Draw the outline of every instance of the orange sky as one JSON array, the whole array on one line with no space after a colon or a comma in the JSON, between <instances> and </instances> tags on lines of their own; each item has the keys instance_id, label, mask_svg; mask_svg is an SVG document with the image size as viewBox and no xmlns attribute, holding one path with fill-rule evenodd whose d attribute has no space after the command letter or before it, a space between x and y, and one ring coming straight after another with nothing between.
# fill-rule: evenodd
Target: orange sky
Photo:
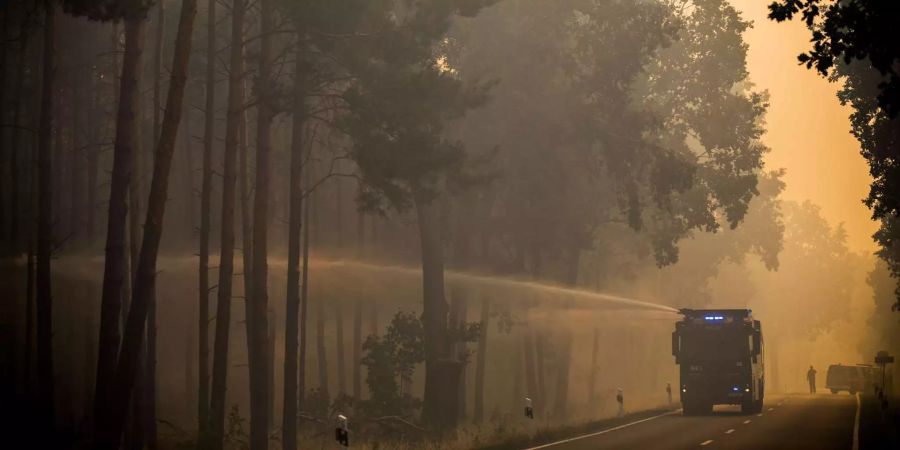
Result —
<instances>
[{"instance_id":1,"label":"orange sky","mask_svg":"<svg viewBox=\"0 0 900 450\"><path fill-rule=\"evenodd\" d=\"M767 132L763 140L772 150L766 161L768 168L787 168L785 198L791 200L809 200L821 206L825 218L834 224L843 222L848 234L848 244L852 250L872 252L875 248L870 236L878 227L870 219L870 212L860 201L867 195L870 179L865 161L859 154L859 145L849 132L849 108L841 106L835 96L839 86L828 82L815 73L796 63L796 56L808 47L809 32L801 22L777 23L766 19L768 0L730 0L743 14L744 18L753 22L755 26L744 35L749 46L748 65L751 80L760 88L770 92L770 106L767 117Z\"/></svg>"}]
</instances>

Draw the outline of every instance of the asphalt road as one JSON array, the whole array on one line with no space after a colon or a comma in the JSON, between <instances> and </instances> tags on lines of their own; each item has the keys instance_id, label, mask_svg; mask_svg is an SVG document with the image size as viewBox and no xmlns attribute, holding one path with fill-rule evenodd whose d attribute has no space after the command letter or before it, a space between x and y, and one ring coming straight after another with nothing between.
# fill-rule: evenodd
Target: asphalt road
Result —
<instances>
[{"instance_id":1,"label":"asphalt road","mask_svg":"<svg viewBox=\"0 0 900 450\"><path fill-rule=\"evenodd\" d=\"M738 407L718 406L710 416L684 416L679 412L661 415L624 425L536 447L534 449L562 450L637 449L789 449L793 450L806 449L853 449L854 429L857 418L857 398L844 394L834 395L829 393L814 395L792 395L768 398L761 414L741 415Z\"/></svg>"}]
</instances>

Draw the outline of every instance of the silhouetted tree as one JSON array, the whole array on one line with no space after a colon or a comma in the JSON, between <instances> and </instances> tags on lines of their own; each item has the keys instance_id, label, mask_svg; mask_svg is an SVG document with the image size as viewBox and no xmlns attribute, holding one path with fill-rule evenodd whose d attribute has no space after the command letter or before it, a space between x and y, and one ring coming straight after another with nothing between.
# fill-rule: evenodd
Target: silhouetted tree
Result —
<instances>
[{"instance_id":1,"label":"silhouetted tree","mask_svg":"<svg viewBox=\"0 0 900 450\"><path fill-rule=\"evenodd\" d=\"M183 0L177 32L166 107L155 157L140 257L137 264L132 301L130 307L120 355L110 398L111 405L104 413L104 427L98 431L97 448L113 450L118 447L122 432L125 414L131 394L145 335L146 315L155 293L156 262L158 254L167 197L169 175L181 114L192 40L191 38L196 10L196 0Z\"/></svg>"},{"instance_id":2,"label":"silhouetted tree","mask_svg":"<svg viewBox=\"0 0 900 450\"><path fill-rule=\"evenodd\" d=\"M237 172L237 157L244 99L243 92L243 50L245 6L243 0L233 0L231 7L231 42L229 54L228 105L226 122L224 164L222 187L221 234L218 293L217 300L209 431L212 449L222 449L225 430L225 416L231 312L235 231L235 217L234 210Z\"/></svg>"},{"instance_id":3,"label":"silhouetted tree","mask_svg":"<svg viewBox=\"0 0 900 450\"><path fill-rule=\"evenodd\" d=\"M256 87L257 99L256 105L257 111L256 169L253 211L252 297L247 300L251 304L249 320L251 327L248 337L250 360L249 364L251 409L250 430L250 450L264 450L268 444L269 408L268 401L270 384L268 359L273 356L269 354L268 331L268 291L267 287L268 271L268 228L271 152L271 127L275 112L277 89L272 75L273 55L272 51L274 23L272 0L261 0L259 5L260 11L260 30L259 67Z\"/></svg>"},{"instance_id":4,"label":"silhouetted tree","mask_svg":"<svg viewBox=\"0 0 900 450\"><path fill-rule=\"evenodd\" d=\"M55 407L53 373L53 359L52 336L53 332L52 309L51 260L53 249L51 157L51 143L54 124L53 113L55 103L56 75L56 25L57 5L54 1L47 0L43 2L44 11L42 62L41 94L38 136L37 169L38 183L37 222L36 282L37 377L38 401L41 413L42 426L49 430L53 428Z\"/></svg>"},{"instance_id":5,"label":"silhouetted tree","mask_svg":"<svg viewBox=\"0 0 900 450\"><path fill-rule=\"evenodd\" d=\"M198 283L198 301L199 305L198 326L198 429L201 435L206 431L209 424L210 393L209 346L209 294L211 290L209 279L209 256L213 163L213 148L215 136L215 118L216 50L216 0L207 0L207 33L204 122L201 190Z\"/></svg>"}]
</instances>

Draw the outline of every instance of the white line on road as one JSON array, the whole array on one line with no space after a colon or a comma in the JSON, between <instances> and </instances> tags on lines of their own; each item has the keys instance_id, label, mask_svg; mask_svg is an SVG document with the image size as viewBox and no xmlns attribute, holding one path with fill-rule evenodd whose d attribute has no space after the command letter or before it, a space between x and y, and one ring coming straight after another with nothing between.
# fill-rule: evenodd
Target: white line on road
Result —
<instances>
[{"instance_id":1,"label":"white line on road","mask_svg":"<svg viewBox=\"0 0 900 450\"><path fill-rule=\"evenodd\" d=\"M710 444L714 442L713 440L708 440L701 443L700 442L700 446L705 446Z\"/></svg>"},{"instance_id":2,"label":"white line on road","mask_svg":"<svg viewBox=\"0 0 900 450\"><path fill-rule=\"evenodd\" d=\"M730 430L725 431L725 434L730 434L734 432L736 430L732 429L728 429Z\"/></svg>"},{"instance_id":3,"label":"white line on road","mask_svg":"<svg viewBox=\"0 0 900 450\"><path fill-rule=\"evenodd\" d=\"M753 421L749 419L747 420L746 420L742 423L745 424L749 424Z\"/></svg>"},{"instance_id":4,"label":"white line on road","mask_svg":"<svg viewBox=\"0 0 900 450\"><path fill-rule=\"evenodd\" d=\"M860 394L857 392L856 397L857 408L856 410L854 422L853 436L852 445L852 450L859 450L859 428L861 409L860 398Z\"/></svg>"},{"instance_id":5,"label":"white line on road","mask_svg":"<svg viewBox=\"0 0 900 450\"><path fill-rule=\"evenodd\" d=\"M763 413L759 413L758 415L757 413L757 417L762 417L763 415Z\"/></svg>"},{"instance_id":6,"label":"white line on road","mask_svg":"<svg viewBox=\"0 0 900 450\"><path fill-rule=\"evenodd\" d=\"M771 411L770 412L774 410L775 409L770 407L767 411Z\"/></svg>"},{"instance_id":7,"label":"white line on road","mask_svg":"<svg viewBox=\"0 0 900 450\"><path fill-rule=\"evenodd\" d=\"M592 433L574 437L526 449L527 450L535 450L547 448L558 445L582 439L600 435L632 426L641 423L653 420L662 417L674 414L681 412L680 408L679 410L671 411L647 418L628 423L622 425Z\"/></svg>"}]
</instances>

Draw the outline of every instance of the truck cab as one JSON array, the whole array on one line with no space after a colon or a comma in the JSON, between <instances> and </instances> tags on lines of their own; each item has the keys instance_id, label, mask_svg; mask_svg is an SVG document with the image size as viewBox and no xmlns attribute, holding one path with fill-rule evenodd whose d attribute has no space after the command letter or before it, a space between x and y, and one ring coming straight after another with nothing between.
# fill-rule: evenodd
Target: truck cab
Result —
<instances>
[{"instance_id":1,"label":"truck cab","mask_svg":"<svg viewBox=\"0 0 900 450\"><path fill-rule=\"evenodd\" d=\"M747 414L761 412L764 394L763 340L760 321L754 320L749 309L728 309L704 310L682 309L683 320L677 322L672 337L672 352L680 371L680 394L684 414L689 415L709 413L715 404L729 404L740 405L742 413Z\"/></svg>"}]
</instances>

